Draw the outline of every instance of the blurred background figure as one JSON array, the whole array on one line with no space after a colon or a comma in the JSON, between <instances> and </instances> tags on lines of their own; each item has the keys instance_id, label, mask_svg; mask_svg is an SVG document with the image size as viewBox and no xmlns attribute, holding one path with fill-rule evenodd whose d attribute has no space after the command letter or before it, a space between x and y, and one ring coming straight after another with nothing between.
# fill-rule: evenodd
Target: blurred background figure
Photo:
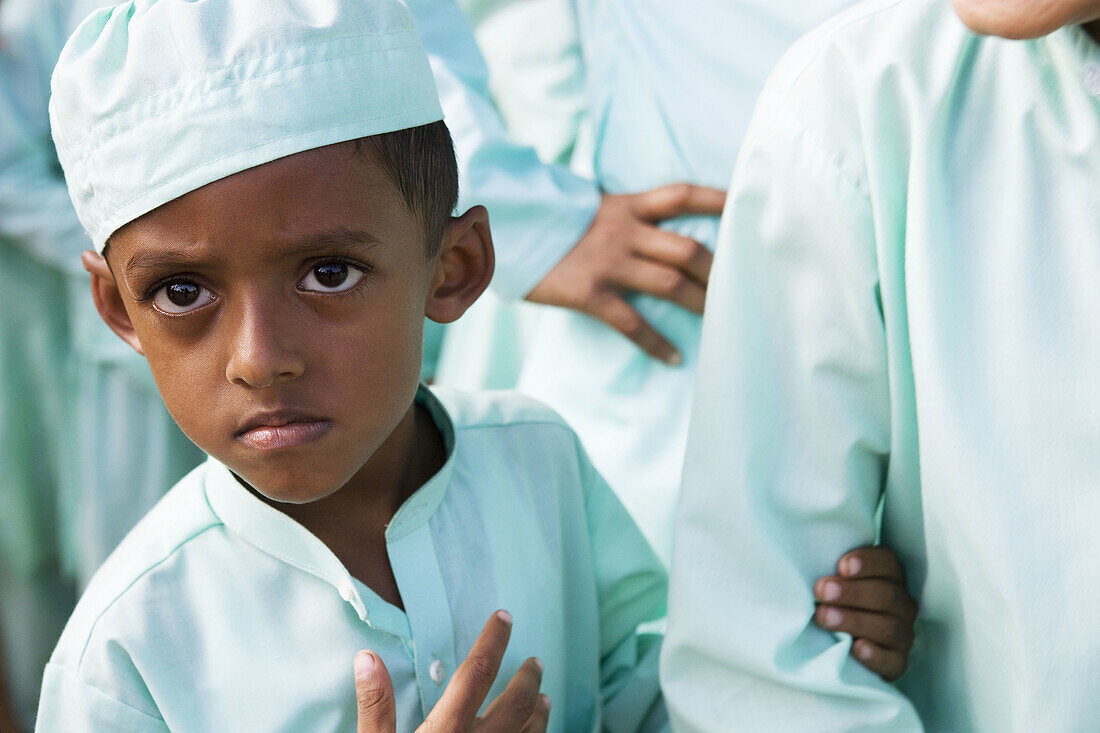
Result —
<instances>
[{"instance_id":1,"label":"blurred background figure","mask_svg":"<svg viewBox=\"0 0 1100 733\"><path fill-rule=\"evenodd\" d=\"M769 0L687 0L675 3L650 0L464 0L489 67L491 92L511 134L536 148L545 162L568 162L574 173L592 179L603 194L630 194L681 181L719 188L727 183L757 96L774 64L797 38L852 3L848 0L817 0L794 3ZM520 353L516 386L558 410L577 430L600 471L606 476L667 564L670 555L672 519L678 493L695 371L706 277L655 269L652 262L636 257L619 260L620 269L637 268L640 280L656 280L649 294L628 293L629 304L679 352L680 365L662 363L580 308L540 308L534 316L495 309L494 317L452 328L485 328L479 339L444 340L438 381L466 385L470 374L514 373L504 369L451 369L484 359L494 367ZM662 225L670 234L669 247L683 247L689 239L714 249L718 216L682 217ZM552 270L526 298L552 302L560 285ZM559 273L584 264L579 246L555 267ZM513 243L498 234L495 246L505 254ZM512 386L490 380L481 386Z\"/></svg>"},{"instance_id":2,"label":"blurred background figure","mask_svg":"<svg viewBox=\"0 0 1100 733\"><path fill-rule=\"evenodd\" d=\"M199 462L201 454L172 422L155 389L144 359L119 343L96 315L79 255L90 244L73 211L50 138L48 112L50 74L64 43L73 27L102 1L4 0L0 4L0 314L0 477L0 625L3 631L3 667L14 717L27 729L32 725L42 669L81 587L118 542L169 486Z\"/></svg>"},{"instance_id":3,"label":"blurred background figure","mask_svg":"<svg viewBox=\"0 0 1100 733\"><path fill-rule=\"evenodd\" d=\"M579 51L579 40L569 0L458 0L458 4L468 17L488 69L488 88L510 138L518 144L531 146L543 162L553 165L570 166L585 108L584 74ZM461 389L513 389L517 385L530 335L536 327L540 306L523 301L504 299L490 288L458 322L449 326L441 340L438 363L433 376L438 383ZM591 178L591 172L581 168L574 171Z\"/></svg>"}]
</instances>

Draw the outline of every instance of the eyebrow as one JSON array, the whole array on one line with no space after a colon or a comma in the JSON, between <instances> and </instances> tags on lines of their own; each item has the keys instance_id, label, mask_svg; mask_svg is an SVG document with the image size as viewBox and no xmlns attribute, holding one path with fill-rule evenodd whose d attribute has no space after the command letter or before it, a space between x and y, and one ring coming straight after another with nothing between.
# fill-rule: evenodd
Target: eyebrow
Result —
<instances>
[{"instance_id":1,"label":"eyebrow","mask_svg":"<svg viewBox=\"0 0 1100 733\"><path fill-rule=\"evenodd\" d=\"M365 230L355 230L344 227L339 227L322 231L291 240L281 256L300 256L334 248L364 248L372 249L377 245L381 244L381 240ZM139 252L132 255L126 263L124 271L174 269L182 267L194 267L197 261L202 259L185 253L168 251L169 252Z\"/></svg>"},{"instance_id":2,"label":"eyebrow","mask_svg":"<svg viewBox=\"0 0 1100 733\"><path fill-rule=\"evenodd\" d=\"M382 244L381 240L365 230L355 230L344 227L337 227L293 240L291 247L295 250L295 254L299 254L336 247L341 248L364 248L372 249L377 245Z\"/></svg>"}]
</instances>

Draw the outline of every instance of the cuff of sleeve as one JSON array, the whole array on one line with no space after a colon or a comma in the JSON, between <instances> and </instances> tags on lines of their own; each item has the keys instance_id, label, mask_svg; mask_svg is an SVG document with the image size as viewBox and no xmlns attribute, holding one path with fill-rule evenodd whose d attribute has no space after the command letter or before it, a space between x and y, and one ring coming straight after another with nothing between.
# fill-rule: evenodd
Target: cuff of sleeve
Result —
<instances>
[{"instance_id":1,"label":"cuff of sleeve","mask_svg":"<svg viewBox=\"0 0 1100 733\"><path fill-rule=\"evenodd\" d=\"M519 300L525 297L562 259L588 230L600 204L600 192L595 183L561 169L551 169L554 182L560 192L555 203L548 206L545 200L532 200L524 206L511 205L494 207L491 201L487 203L496 254L496 270L491 286L495 293L506 300Z\"/></svg>"}]
</instances>

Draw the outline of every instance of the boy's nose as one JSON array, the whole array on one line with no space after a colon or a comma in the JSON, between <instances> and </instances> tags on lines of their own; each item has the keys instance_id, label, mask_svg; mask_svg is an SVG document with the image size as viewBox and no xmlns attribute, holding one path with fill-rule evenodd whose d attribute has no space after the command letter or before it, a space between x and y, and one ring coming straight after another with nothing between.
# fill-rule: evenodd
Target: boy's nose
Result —
<instances>
[{"instance_id":1,"label":"boy's nose","mask_svg":"<svg viewBox=\"0 0 1100 733\"><path fill-rule=\"evenodd\" d=\"M239 326L231 336L232 340L226 367L226 377L231 382L255 388L260 388L295 379L304 372L305 363L300 351L296 347L292 329L285 328L285 321L272 312L255 307L245 308L239 319Z\"/></svg>"}]
</instances>

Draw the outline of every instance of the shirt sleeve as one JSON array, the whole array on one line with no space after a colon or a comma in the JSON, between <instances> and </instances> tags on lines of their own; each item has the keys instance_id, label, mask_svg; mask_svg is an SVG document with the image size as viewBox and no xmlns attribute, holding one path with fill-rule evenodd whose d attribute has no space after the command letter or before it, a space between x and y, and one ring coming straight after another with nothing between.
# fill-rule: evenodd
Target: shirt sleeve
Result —
<instances>
[{"instance_id":1,"label":"shirt sleeve","mask_svg":"<svg viewBox=\"0 0 1100 733\"><path fill-rule=\"evenodd\" d=\"M67 34L63 14L56 3L8 0L0 13L0 246L17 246L40 261L68 272L83 272L79 253L91 247L91 241L80 224L71 202L50 134L48 110L50 76Z\"/></svg>"},{"instance_id":2,"label":"shirt sleeve","mask_svg":"<svg viewBox=\"0 0 1100 733\"><path fill-rule=\"evenodd\" d=\"M584 67L576 8L573 0L507 0L492 2L481 0L457 0L470 20L489 71L489 90L510 136L515 141L533 146L542 160L567 164L571 159L577 140L581 122L587 108Z\"/></svg>"},{"instance_id":3,"label":"shirt sleeve","mask_svg":"<svg viewBox=\"0 0 1100 733\"><path fill-rule=\"evenodd\" d=\"M885 330L881 312L875 225L861 169L824 142L828 140L773 97L762 102L741 151L722 224L709 289L699 372L676 529L668 635L661 672L674 728L684 731L726 731L732 719L742 730L919 731L922 727L908 699L849 656L850 639L814 626L813 581L831 572L842 553L876 541L876 511L884 486L890 443L890 393ZM819 115L828 124L854 115Z\"/></svg>"},{"instance_id":4,"label":"shirt sleeve","mask_svg":"<svg viewBox=\"0 0 1100 733\"><path fill-rule=\"evenodd\" d=\"M638 629L642 625L651 626L665 617L667 601L667 574L664 567L625 508L584 454L578 443L586 495L586 513L597 587L600 621L601 678L600 682L603 728L607 733L662 730L668 720L659 684L659 658L663 635Z\"/></svg>"},{"instance_id":5,"label":"shirt sleeve","mask_svg":"<svg viewBox=\"0 0 1100 733\"><path fill-rule=\"evenodd\" d=\"M488 72L469 25L454 0L411 0L407 1L432 65L446 121L454 140L460 173L460 210L481 203L489 210L496 255L496 272L491 286L501 297L518 300L531 291L587 231L601 200L596 183L569 172L566 168L541 162L534 149L511 142L488 92Z\"/></svg>"},{"instance_id":6,"label":"shirt sleeve","mask_svg":"<svg viewBox=\"0 0 1100 733\"><path fill-rule=\"evenodd\" d=\"M158 716L124 703L83 680L67 667L51 663L46 668L36 730L45 732L84 733L166 733L169 729L165 722ZM227 721L227 725L233 727L234 721Z\"/></svg>"}]
</instances>

